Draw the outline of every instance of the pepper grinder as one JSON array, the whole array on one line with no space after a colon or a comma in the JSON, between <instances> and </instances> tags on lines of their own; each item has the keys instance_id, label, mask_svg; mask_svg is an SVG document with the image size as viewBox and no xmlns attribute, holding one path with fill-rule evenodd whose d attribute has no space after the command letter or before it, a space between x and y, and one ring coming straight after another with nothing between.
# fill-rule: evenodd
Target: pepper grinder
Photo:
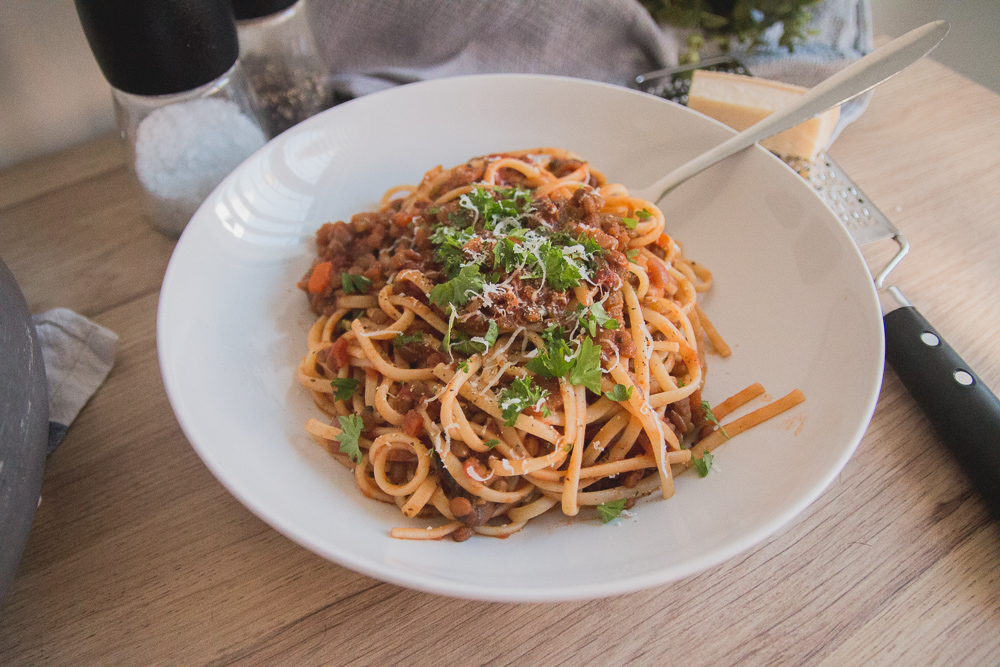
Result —
<instances>
[{"instance_id":1,"label":"pepper grinder","mask_svg":"<svg viewBox=\"0 0 1000 667\"><path fill-rule=\"evenodd\" d=\"M92 52L111 87L118 128L129 149L131 172L143 190L150 225L167 236L178 237L200 204L223 178L266 141L253 93L238 62L238 40L235 20L228 0L74 0Z\"/></svg>"},{"instance_id":2,"label":"pepper grinder","mask_svg":"<svg viewBox=\"0 0 1000 667\"><path fill-rule=\"evenodd\" d=\"M240 61L256 94L268 136L273 137L305 119L331 106L334 99L326 68L319 54L314 36L309 26L304 0L231 0L239 35Z\"/></svg>"}]
</instances>

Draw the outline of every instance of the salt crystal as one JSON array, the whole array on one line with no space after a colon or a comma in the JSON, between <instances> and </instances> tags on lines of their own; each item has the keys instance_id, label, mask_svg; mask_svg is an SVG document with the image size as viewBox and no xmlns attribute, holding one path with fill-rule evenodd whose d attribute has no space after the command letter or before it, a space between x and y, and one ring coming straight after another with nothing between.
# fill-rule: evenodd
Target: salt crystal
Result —
<instances>
[{"instance_id":1,"label":"salt crystal","mask_svg":"<svg viewBox=\"0 0 1000 667\"><path fill-rule=\"evenodd\" d=\"M135 166L138 179L151 196L155 226L168 234L179 235L198 206L223 179L246 158L265 143L265 136L257 124L243 113L237 105L229 100L209 98L173 104L154 111L138 125L135 144Z\"/></svg>"}]
</instances>

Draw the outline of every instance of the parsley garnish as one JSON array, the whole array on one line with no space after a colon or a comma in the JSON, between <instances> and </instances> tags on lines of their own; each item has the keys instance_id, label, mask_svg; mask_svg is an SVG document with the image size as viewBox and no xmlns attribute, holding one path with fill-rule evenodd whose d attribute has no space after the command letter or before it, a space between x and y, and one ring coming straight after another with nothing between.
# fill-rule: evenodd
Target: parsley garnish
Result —
<instances>
[{"instance_id":1,"label":"parsley garnish","mask_svg":"<svg viewBox=\"0 0 1000 667\"><path fill-rule=\"evenodd\" d=\"M625 254L626 254L628 261L632 263L637 263L635 258L640 254L640 248L632 248L634 249L627 250Z\"/></svg>"},{"instance_id":2,"label":"parsley garnish","mask_svg":"<svg viewBox=\"0 0 1000 667\"><path fill-rule=\"evenodd\" d=\"M606 524L618 517L624 509L627 501L623 498L600 504L596 508L600 516L602 523Z\"/></svg>"},{"instance_id":3,"label":"parsley garnish","mask_svg":"<svg viewBox=\"0 0 1000 667\"><path fill-rule=\"evenodd\" d=\"M642 209L635 212L635 216L640 220L647 220L652 216L651 212L646 209Z\"/></svg>"},{"instance_id":4,"label":"parsley garnish","mask_svg":"<svg viewBox=\"0 0 1000 667\"><path fill-rule=\"evenodd\" d=\"M597 326L612 330L619 328L619 322L608 315L600 302L597 302L588 307L578 306L578 311L581 325L588 331L592 337L597 337Z\"/></svg>"},{"instance_id":5,"label":"parsley garnish","mask_svg":"<svg viewBox=\"0 0 1000 667\"><path fill-rule=\"evenodd\" d=\"M356 390L360 383L357 379L348 377L344 378L336 378L331 381L331 385L336 389L334 399L338 401L351 399L354 395Z\"/></svg>"},{"instance_id":6,"label":"parsley garnish","mask_svg":"<svg viewBox=\"0 0 1000 667\"><path fill-rule=\"evenodd\" d=\"M502 219L509 218L516 219L531 211L532 201L530 192L519 188L495 188L491 190L484 188L477 188L459 197L459 205L473 216L472 223L481 222L490 230Z\"/></svg>"},{"instance_id":7,"label":"parsley garnish","mask_svg":"<svg viewBox=\"0 0 1000 667\"><path fill-rule=\"evenodd\" d=\"M460 306L465 305L470 300L472 296L481 291L485 281L480 274L479 265L474 265L463 266L454 278L444 283L435 286L430 293L430 300L437 305L442 306L449 304Z\"/></svg>"},{"instance_id":8,"label":"parsley garnish","mask_svg":"<svg viewBox=\"0 0 1000 667\"><path fill-rule=\"evenodd\" d=\"M604 393L611 401L622 402L630 400L633 392L633 386L626 386L622 384L616 384L611 391Z\"/></svg>"},{"instance_id":9,"label":"parsley garnish","mask_svg":"<svg viewBox=\"0 0 1000 667\"><path fill-rule=\"evenodd\" d=\"M361 464L362 454L359 444L359 439L364 427L362 418L358 415L350 415L337 417L343 432L335 438L340 442L339 451L346 454L357 464Z\"/></svg>"},{"instance_id":10,"label":"parsley garnish","mask_svg":"<svg viewBox=\"0 0 1000 667\"><path fill-rule=\"evenodd\" d=\"M491 320L488 327L488 330L484 338L487 344L487 349L491 346L495 344L499 333L499 328L497 323L495 320Z\"/></svg>"},{"instance_id":11,"label":"parsley garnish","mask_svg":"<svg viewBox=\"0 0 1000 667\"><path fill-rule=\"evenodd\" d=\"M341 274L342 282L342 287L345 294L353 294L351 293L363 294L367 293L372 284L371 280L361 275L346 273Z\"/></svg>"},{"instance_id":12,"label":"parsley garnish","mask_svg":"<svg viewBox=\"0 0 1000 667\"><path fill-rule=\"evenodd\" d=\"M461 229L450 225L440 224L435 229L430 238L436 249L434 258L441 264L446 275L450 278L456 277L466 261L465 247L475 234L471 228Z\"/></svg>"},{"instance_id":13,"label":"parsley garnish","mask_svg":"<svg viewBox=\"0 0 1000 667\"><path fill-rule=\"evenodd\" d=\"M509 387L500 394L500 406L506 426L514 426L520 414L526 409L540 406L549 392L539 387L532 387L531 377L525 378L516 378Z\"/></svg>"},{"instance_id":14,"label":"parsley garnish","mask_svg":"<svg viewBox=\"0 0 1000 667\"><path fill-rule=\"evenodd\" d=\"M458 361L458 366L462 371L467 373L469 371L469 367L467 361L463 360L459 362Z\"/></svg>"},{"instance_id":15,"label":"parsley garnish","mask_svg":"<svg viewBox=\"0 0 1000 667\"><path fill-rule=\"evenodd\" d=\"M727 439L730 437L715 416L707 400L701 400L701 406L705 413L707 420L718 426L723 436Z\"/></svg>"},{"instance_id":16,"label":"parsley garnish","mask_svg":"<svg viewBox=\"0 0 1000 667\"><path fill-rule=\"evenodd\" d=\"M587 259L585 247L579 244L567 247L556 245L547 240L539 249L539 256L545 268L545 280L554 290L565 291L577 286L587 276L583 261Z\"/></svg>"},{"instance_id":17,"label":"parsley garnish","mask_svg":"<svg viewBox=\"0 0 1000 667\"><path fill-rule=\"evenodd\" d=\"M596 394L601 395L601 348L593 342L591 338L584 336L583 340L578 354L569 375L569 380L572 384L585 386Z\"/></svg>"},{"instance_id":18,"label":"parsley garnish","mask_svg":"<svg viewBox=\"0 0 1000 667\"><path fill-rule=\"evenodd\" d=\"M564 333L562 327L554 327L546 330L542 335L546 342L546 349L540 350L537 356L529 361L525 368L531 371L547 377L559 378L568 374L573 366L573 357L572 352L564 337Z\"/></svg>"},{"instance_id":19,"label":"parsley garnish","mask_svg":"<svg viewBox=\"0 0 1000 667\"><path fill-rule=\"evenodd\" d=\"M703 478L707 476L712 466L713 456L710 451L704 451L702 459L697 459L692 455L691 461L700 478Z\"/></svg>"},{"instance_id":20,"label":"parsley garnish","mask_svg":"<svg viewBox=\"0 0 1000 667\"><path fill-rule=\"evenodd\" d=\"M400 334L393 341L394 347L399 348L412 342L422 342L423 338L423 332L418 332L408 335Z\"/></svg>"},{"instance_id":21,"label":"parsley garnish","mask_svg":"<svg viewBox=\"0 0 1000 667\"><path fill-rule=\"evenodd\" d=\"M583 385L595 393L600 395L601 363L601 349L589 336L584 336L579 349L575 354L571 352L569 345L564 337L564 330L560 327L552 327L541 334L546 342L546 349L538 351L537 356L530 360L526 366L528 370L546 377L559 378L568 376L569 381L575 385Z\"/></svg>"},{"instance_id":22,"label":"parsley garnish","mask_svg":"<svg viewBox=\"0 0 1000 667\"><path fill-rule=\"evenodd\" d=\"M638 223L638 219L630 217L623 217L622 222L630 229L635 229Z\"/></svg>"},{"instance_id":23,"label":"parsley garnish","mask_svg":"<svg viewBox=\"0 0 1000 667\"><path fill-rule=\"evenodd\" d=\"M477 353L484 353L495 344L499 332L499 328L495 320L491 320L485 336L470 338L465 333L456 331L454 336L461 339L451 345L452 350L470 356Z\"/></svg>"},{"instance_id":24,"label":"parsley garnish","mask_svg":"<svg viewBox=\"0 0 1000 667\"><path fill-rule=\"evenodd\" d=\"M484 442L484 446L488 449L492 449L501 443L498 439L491 439Z\"/></svg>"}]
</instances>

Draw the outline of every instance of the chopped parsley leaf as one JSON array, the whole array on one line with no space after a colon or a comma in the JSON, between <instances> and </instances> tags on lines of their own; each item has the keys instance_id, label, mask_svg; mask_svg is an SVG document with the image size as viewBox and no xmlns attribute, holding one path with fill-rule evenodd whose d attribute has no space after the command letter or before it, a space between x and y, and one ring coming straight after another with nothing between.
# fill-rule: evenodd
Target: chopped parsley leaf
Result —
<instances>
[{"instance_id":1,"label":"chopped parsley leaf","mask_svg":"<svg viewBox=\"0 0 1000 667\"><path fill-rule=\"evenodd\" d=\"M618 517L624 509L627 501L623 498L607 502L599 505L596 508L600 516L602 523L606 524Z\"/></svg>"},{"instance_id":2,"label":"chopped parsley leaf","mask_svg":"<svg viewBox=\"0 0 1000 667\"><path fill-rule=\"evenodd\" d=\"M491 319L488 330L484 336L471 338L463 332L459 331L454 331L453 336L456 340L451 343L451 349L456 352L470 356L477 353L484 353L495 344L500 329L495 321Z\"/></svg>"},{"instance_id":3,"label":"chopped parsley leaf","mask_svg":"<svg viewBox=\"0 0 1000 667\"><path fill-rule=\"evenodd\" d=\"M546 350L540 350L537 356L529 361L525 367L529 370L545 377L560 378L568 374L573 366L573 354L565 338L562 327L552 327L543 332L542 336L546 342Z\"/></svg>"},{"instance_id":4,"label":"chopped parsley leaf","mask_svg":"<svg viewBox=\"0 0 1000 667\"><path fill-rule=\"evenodd\" d=\"M697 459L692 455L691 461L700 478L703 478L707 476L712 466L713 456L710 451L705 451L703 454L703 458Z\"/></svg>"},{"instance_id":5,"label":"chopped parsley leaf","mask_svg":"<svg viewBox=\"0 0 1000 667\"><path fill-rule=\"evenodd\" d=\"M626 386L622 384L616 384L611 391L604 393L611 401L622 402L630 400L633 392L633 386Z\"/></svg>"},{"instance_id":6,"label":"chopped parsley leaf","mask_svg":"<svg viewBox=\"0 0 1000 667\"><path fill-rule=\"evenodd\" d=\"M449 304L453 306L461 306L466 304L473 296L482 290L484 282L479 270L479 265L474 264L462 267L457 275L447 282L434 286L430 293L430 300L437 305L442 306Z\"/></svg>"},{"instance_id":7,"label":"chopped parsley leaf","mask_svg":"<svg viewBox=\"0 0 1000 667\"><path fill-rule=\"evenodd\" d=\"M531 377L525 378L516 378L507 389L503 390L499 398L500 407L506 426L515 426L519 415L527 408L540 408L549 392L539 387L532 387Z\"/></svg>"},{"instance_id":8,"label":"chopped parsley leaf","mask_svg":"<svg viewBox=\"0 0 1000 667\"><path fill-rule=\"evenodd\" d=\"M640 220L646 220L653 216L652 215L651 212L646 209L642 209L635 212L635 216Z\"/></svg>"},{"instance_id":9,"label":"chopped parsley leaf","mask_svg":"<svg viewBox=\"0 0 1000 667\"><path fill-rule=\"evenodd\" d=\"M498 439L491 439L484 442L484 446L488 449L492 449L501 443Z\"/></svg>"},{"instance_id":10,"label":"chopped parsley leaf","mask_svg":"<svg viewBox=\"0 0 1000 667\"><path fill-rule=\"evenodd\" d=\"M637 248L633 248L626 251L626 255L629 262L633 263L637 263L635 258L639 255L641 249Z\"/></svg>"},{"instance_id":11,"label":"chopped parsley leaf","mask_svg":"<svg viewBox=\"0 0 1000 667\"><path fill-rule=\"evenodd\" d=\"M399 348L409 343L416 342L422 342L423 338L423 332L415 332L417 333L406 335L402 334L397 336L393 341L394 347Z\"/></svg>"},{"instance_id":12,"label":"chopped parsley leaf","mask_svg":"<svg viewBox=\"0 0 1000 667\"><path fill-rule=\"evenodd\" d=\"M712 423L718 426L723 436L727 439L730 439L728 434L719 422L712 411L710 404L705 400L701 400L701 407L705 412L706 418Z\"/></svg>"},{"instance_id":13,"label":"chopped parsley leaf","mask_svg":"<svg viewBox=\"0 0 1000 667\"><path fill-rule=\"evenodd\" d=\"M345 273L341 273L342 283L342 287L345 294L365 294L372 285L372 281L364 276L356 274Z\"/></svg>"},{"instance_id":14,"label":"chopped parsley leaf","mask_svg":"<svg viewBox=\"0 0 1000 667\"><path fill-rule=\"evenodd\" d=\"M491 320L489 324L488 330L484 338L489 346L494 345L497 339L499 332L499 328L497 323L495 320Z\"/></svg>"},{"instance_id":15,"label":"chopped parsley leaf","mask_svg":"<svg viewBox=\"0 0 1000 667\"><path fill-rule=\"evenodd\" d=\"M502 219L512 218L517 219L531 211L532 203L531 192L517 188L498 188L490 189L479 187L459 197L459 205L471 215L473 224L481 221L487 229L492 229Z\"/></svg>"},{"instance_id":16,"label":"chopped parsley leaf","mask_svg":"<svg viewBox=\"0 0 1000 667\"><path fill-rule=\"evenodd\" d=\"M339 451L348 455L355 464L360 464L362 458L362 454L359 444L359 439L364 427L362 418L358 415L350 415L337 417L343 432L335 439L340 442Z\"/></svg>"},{"instance_id":17,"label":"chopped parsley leaf","mask_svg":"<svg viewBox=\"0 0 1000 667\"><path fill-rule=\"evenodd\" d=\"M569 375L569 380L572 384L585 386L597 395L601 395L601 386L600 382L602 373L601 366L601 347L595 344L590 337L584 336L581 346Z\"/></svg>"},{"instance_id":18,"label":"chopped parsley leaf","mask_svg":"<svg viewBox=\"0 0 1000 667\"><path fill-rule=\"evenodd\" d=\"M621 219L624 225L630 229L635 229L638 223L638 219L630 217L625 217Z\"/></svg>"},{"instance_id":19,"label":"chopped parsley leaf","mask_svg":"<svg viewBox=\"0 0 1000 667\"><path fill-rule=\"evenodd\" d=\"M600 302L597 302L588 307L578 306L578 310L581 324L593 338L597 336L597 326L612 330L619 328L619 322L608 315Z\"/></svg>"},{"instance_id":20,"label":"chopped parsley leaf","mask_svg":"<svg viewBox=\"0 0 1000 667\"><path fill-rule=\"evenodd\" d=\"M435 260L442 265L444 272L450 279L457 276L466 260L465 249L466 244L475 236L475 232L471 228L461 229L450 225L440 224L435 229L430 238L436 249L435 254Z\"/></svg>"},{"instance_id":21,"label":"chopped parsley leaf","mask_svg":"<svg viewBox=\"0 0 1000 667\"><path fill-rule=\"evenodd\" d=\"M546 377L557 378L567 377L572 384L585 386L595 393L600 395L601 363L601 348L588 336L583 337L578 351L573 353L565 338L563 327L551 327L541 334L546 342L546 348L538 353L526 366L527 370Z\"/></svg>"},{"instance_id":22,"label":"chopped parsley leaf","mask_svg":"<svg viewBox=\"0 0 1000 667\"><path fill-rule=\"evenodd\" d=\"M356 390L360 383L357 379L348 377L344 378L336 378L331 381L332 387L336 389L334 400L338 401L349 400L354 396Z\"/></svg>"},{"instance_id":23,"label":"chopped parsley leaf","mask_svg":"<svg viewBox=\"0 0 1000 667\"><path fill-rule=\"evenodd\" d=\"M458 363L458 366L462 371L467 373L469 371L469 367L467 361L463 360Z\"/></svg>"}]
</instances>

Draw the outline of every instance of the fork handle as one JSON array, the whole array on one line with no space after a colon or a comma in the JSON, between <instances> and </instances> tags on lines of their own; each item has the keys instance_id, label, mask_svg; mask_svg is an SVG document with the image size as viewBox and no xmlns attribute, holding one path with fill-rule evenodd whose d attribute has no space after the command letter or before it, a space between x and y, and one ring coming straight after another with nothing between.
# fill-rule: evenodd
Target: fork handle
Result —
<instances>
[{"instance_id":1,"label":"fork handle","mask_svg":"<svg viewBox=\"0 0 1000 667\"><path fill-rule=\"evenodd\" d=\"M996 520L1000 521L1000 400L943 338L911 304L888 312L884 317L886 340L886 358L979 491Z\"/></svg>"}]
</instances>

